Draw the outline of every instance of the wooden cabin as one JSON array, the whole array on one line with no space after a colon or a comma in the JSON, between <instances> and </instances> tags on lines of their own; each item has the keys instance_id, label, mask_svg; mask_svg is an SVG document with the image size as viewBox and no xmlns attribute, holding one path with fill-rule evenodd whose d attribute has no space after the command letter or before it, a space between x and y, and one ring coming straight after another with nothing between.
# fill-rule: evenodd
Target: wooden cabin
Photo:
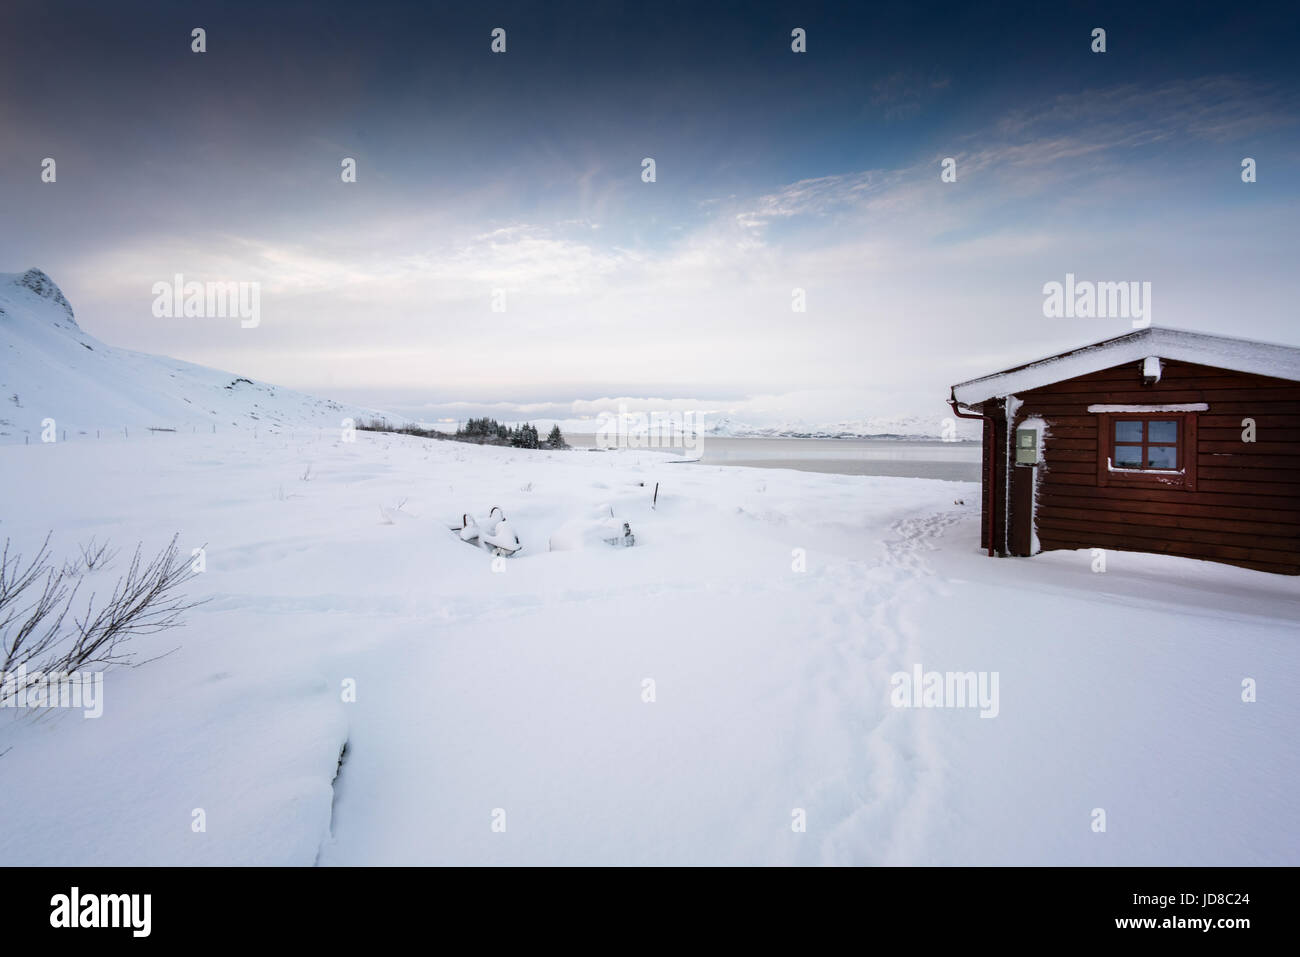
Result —
<instances>
[{"instance_id":1,"label":"wooden cabin","mask_svg":"<svg viewBox=\"0 0 1300 957\"><path fill-rule=\"evenodd\" d=\"M990 555L1027 556L1043 550L1093 548L1153 552L1216 561L1277 573L1300 574L1300 348L1159 328L1148 328L953 386L949 403L957 416L984 418L982 544Z\"/></svg>"}]
</instances>

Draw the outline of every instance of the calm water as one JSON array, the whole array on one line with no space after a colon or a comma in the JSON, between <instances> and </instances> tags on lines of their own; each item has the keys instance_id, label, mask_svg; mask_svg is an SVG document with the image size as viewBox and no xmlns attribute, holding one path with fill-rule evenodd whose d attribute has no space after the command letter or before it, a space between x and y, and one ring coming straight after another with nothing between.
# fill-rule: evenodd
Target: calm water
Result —
<instances>
[{"instance_id":1,"label":"calm water","mask_svg":"<svg viewBox=\"0 0 1300 957\"><path fill-rule=\"evenodd\" d=\"M854 475L881 475L967 481L980 481L981 447L980 443L873 439L720 438L704 437L700 445L702 464L779 468ZM596 437L588 435L568 436L569 444L579 448L594 447ZM681 457L684 452L680 448L653 450Z\"/></svg>"}]
</instances>

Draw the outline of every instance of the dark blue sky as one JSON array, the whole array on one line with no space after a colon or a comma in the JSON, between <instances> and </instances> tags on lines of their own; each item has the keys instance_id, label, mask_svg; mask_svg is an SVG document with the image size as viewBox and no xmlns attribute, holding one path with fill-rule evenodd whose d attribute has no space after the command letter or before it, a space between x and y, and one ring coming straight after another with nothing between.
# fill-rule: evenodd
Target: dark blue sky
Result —
<instances>
[{"instance_id":1,"label":"dark blue sky","mask_svg":"<svg viewBox=\"0 0 1300 957\"><path fill-rule=\"evenodd\" d=\"M1045 320L1040 287L1066 273L1154 283L1155 323L1294 341L1298 69L1300 18L1293 5L998 4L976 11L929 4L623 4L9 3L0 15L0 272L40 265L64 287L84 327L110 342L179 356L292 385L413 408L504 401L528 410L621 395L778 407L879 401L911 391L913 405L956 379L1125 330L1113 322ZM150 312L150 284L180 272L197 279L261 281L265 321L254 331L218 322L157 320ZM939 160L957 158L958 182L940 183ZM343 156L357 158L358 183L339 182ZM791 288L807 289L808 313L791 314ZM1240 182L1242 157L1258 160L1259 182ZM190 52L190 28L207 29L207 53ZM807 30L808 53L790 52L791 28ZM42 158L58 160L57 183L39 181ZM507 53L491 54L489 32L507 29ZM1107 53L1090 52L1090 31L1107 29ZM641 182L641 158L657 160L657 182ZM505 288L508 312L491 313L489 296Z\"/></svg>"}]
</instances>

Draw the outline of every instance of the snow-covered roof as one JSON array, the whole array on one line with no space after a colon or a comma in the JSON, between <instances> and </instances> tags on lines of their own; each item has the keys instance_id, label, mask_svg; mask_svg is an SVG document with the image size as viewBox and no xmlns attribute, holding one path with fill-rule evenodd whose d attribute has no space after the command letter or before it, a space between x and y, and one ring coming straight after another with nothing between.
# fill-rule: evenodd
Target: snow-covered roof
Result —
<instances>
[{"instance_id":1,"label":"snow-covered roof","mask_svg":"<svg viewBox=\"0 0 1300 957\"><path fill-rule=\"evenodd\" d=\"M1016 394L1079 376L1154 356L1257 375L1300 381L1300 348L1173 329L1151 327L952 386L952 394L961 405L972 406L993 398Z\"/></svg>"}]
</instances>

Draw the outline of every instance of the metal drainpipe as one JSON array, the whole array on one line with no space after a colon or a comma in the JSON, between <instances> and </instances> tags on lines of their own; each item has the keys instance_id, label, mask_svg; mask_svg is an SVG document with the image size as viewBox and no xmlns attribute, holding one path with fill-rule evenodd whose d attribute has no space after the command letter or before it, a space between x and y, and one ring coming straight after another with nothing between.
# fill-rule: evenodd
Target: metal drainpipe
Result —
<instances>
[{"instance_id":1,"label":"metal drainpipe","mask_svg":"<svg viewBox=\"0 0 1300 957\"><path fill-rule=\"evenodd\" d=\"M996 466L993 449L988 447L988 467L984 476L984 483L987 487L987 497L986 508L989 522L988 529L988 557L994 557L994 483L993 479L996 474ZM960 418L981 420L984 424L983 442L987 443L995 437L996 426L985 413L965 413L960 410L954 393L950 390L949 404L954 414Z\"/></svg>"}]
</instances>

